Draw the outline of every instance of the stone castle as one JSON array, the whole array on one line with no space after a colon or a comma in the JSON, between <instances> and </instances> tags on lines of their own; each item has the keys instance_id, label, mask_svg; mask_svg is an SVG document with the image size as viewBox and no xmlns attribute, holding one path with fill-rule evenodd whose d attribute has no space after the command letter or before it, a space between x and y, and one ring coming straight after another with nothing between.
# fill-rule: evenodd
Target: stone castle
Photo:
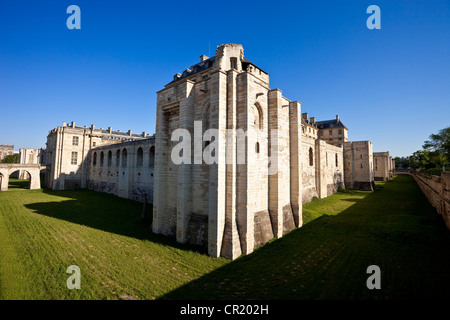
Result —
<instances>
[{"instance_id":1,"label":"stone castle","mask_svg":"<svg viewBox=\"0 0 450 320\"><path fill-rule=\"evenodd\" d=\"M337 116L331 120L318 121L301 111L301 103L284 98L280 89L270 89L269 74L245 58L243 47L237 43L218 46L214 57L201 56L199 62L175 76L164 88L157 92L156 135L139 134L95 128L63 124L49 132L45 152L46 186L56 190L75 188L86 188L153 204L152 232L176 238L178 242L206 247L210 256L234 259L242 254L248 254L274 237L280 237L295 228L302 226L302 205L315 197L324 198L342 188L373 190L375 180L389 180L395 165L388 152L374 152L371 141L348 141L348 129ZM216 161L209 163L193 153L188 156L192 161L175 164L172 157L174 148L181 142L172 136L176 129L182 129L195 137L188 142L192 150L211 151ZM214 128L215 136L207 135Z\"/></svg>"}]
</instances>

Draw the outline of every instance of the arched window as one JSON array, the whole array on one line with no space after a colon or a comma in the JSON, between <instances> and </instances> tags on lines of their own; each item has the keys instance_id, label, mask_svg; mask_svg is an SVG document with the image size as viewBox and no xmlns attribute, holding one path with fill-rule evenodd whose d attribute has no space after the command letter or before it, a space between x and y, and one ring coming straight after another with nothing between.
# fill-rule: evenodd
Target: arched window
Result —
<instances>
[{"instance_id":1,"label":"arched window","mask_svg":"<svg viewBox=\"0 0 450 320\"><path fill-rule=\"evenodd\" d=\"M326 166L328 166L328 154L326 151Z\"/></svg>"},{"instance_id":2,"label":"arched window","mask_svg":"<svg viewBox=\"0 0 450 320\"><path fill-rule=\"evenodd\" d=\"M100 167L103 167L104 161L104 152L102 151L100 155Z\"/></svg>"},{"instance_id":3,"label":"arched window","mask_svg":"<svg viewBox=\"0 0 450 320\"><path fill-rule=\"evenodd\" d=\"M335 164L337 168L338 166L338 155L336 152L335 157Z\"/></svg>"},{"instance_id":4,"label":"arched window","mask_svg":"<svg viewBox=\"0 0 450 320\"><path fill-rule=\"evenodd\" d=\"M155 148L153 145L150 149L149 156L149 166L150 168L154 168L155 152Z\"/></svg>"},{"instance_id":5,"label":"arched window","mask_svg":"<svg viewBox=\"0 0 450 320\"><path fill-rule=\"evenodd\" d=\"M127 165L127 150L125 147L122 152L122 167L126 167Z\"/></svg>"},{"instance_id":6,"label":"arched window","mask_svg":"<svg viewBox=\"0 0 450 320\"><path fill-rule=\"evenodd\" d=\"M108 163L107 161L108 167L111 167L112 163L112 151L109 151L108 154Z\"/></svg>"},{"instance_id":7,"label":"arched window","mask_svg":"<svg viewBox=\"0 0 450 320\"><path fill-rule=\"evenodd\" d=\"M137 153L137 166L139 166L139 167L143 165L143 149L140 147L139 146Z\"/></svg>"},{"instance_id":8,"label":"arched window","mask_svg":"<svg viewBox=\"0 0 450 320\"><path fill-rule=\"evenodd\" d=\"M263 114L262 109L259 103L255 103L254 107L254 122L255 128L262 130L263 128Z\"/></svg>"},{"instance_id":9,"label":"arched window","mask_svg":"<svg viewBox=\"0 0 450 320\"><path fill-rule=\"evenodd\" d=\"M309 149L309 162L310 166L313 166L314 159L313 156L313 150L311 146Z\"/></svg>"},{"instance_id":10,"label":"arched window","mask_svg":"<svg viewBox=\"0 0 450 320\"><path fill-rule=\"evenodd\" d=\"M259 142L256 142L255 149L256 153L259 154L260 150Z\"/></svg>"},{"instance_id":11,"label":"arched window","mask_svg":"<svg viewBox=\"0 0 450 320\"><path fill-rule=\"evenodd\" d=\"M98 153L94 152L93 157L93 166L96 166L97 162L97 154Z\"/></svg>"},{"instance_id":12,"label":"arched window","mask_svg":"<svg viewBox=\"0 0 450 320\"><path fill-rule=\"evenodd\" d=\"M117 150L116 155L116 167L119 167L120 165L120 150L121 149Z\"/></svg>"}]
</instances>

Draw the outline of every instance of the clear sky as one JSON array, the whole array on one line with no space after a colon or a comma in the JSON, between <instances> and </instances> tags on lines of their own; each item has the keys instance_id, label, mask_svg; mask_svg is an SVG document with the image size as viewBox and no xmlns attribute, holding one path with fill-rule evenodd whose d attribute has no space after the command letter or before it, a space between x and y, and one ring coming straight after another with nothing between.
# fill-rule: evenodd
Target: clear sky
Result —
<instances>
[{"instance_id":1,"label":"clear sky","mask_svg":"<svg viewBox=\"0 0 450 320\"><path fill-rule=\"evenodd\" d=\"M122 1L42 0L38 1L0 0L0 144L14 144L16 149L45 147L47 132L65 122L75 121L79 126L95 124L97 128L110 126L115 130L154 133L156 114L156 92L173 79L173 75L197 63L201 54L213 56L218 45L225 43L243 44L245 57L270 74L270 87L282 89L284 97L302 102L302 112L307 112L318 121L332 119L338 114L348 128L350 140L371 140L375 151L389 151L394 156L406 156L419 149L430 134L450 125L450 0L396 1L392 0L286 1L142 1L132 0ZM69 30L66 25L68 5L77 4L81 10L81 30ZM381 8L381 30L369 30L366 25L368 6L374 4Z\"/></svg>"}]
</instances>

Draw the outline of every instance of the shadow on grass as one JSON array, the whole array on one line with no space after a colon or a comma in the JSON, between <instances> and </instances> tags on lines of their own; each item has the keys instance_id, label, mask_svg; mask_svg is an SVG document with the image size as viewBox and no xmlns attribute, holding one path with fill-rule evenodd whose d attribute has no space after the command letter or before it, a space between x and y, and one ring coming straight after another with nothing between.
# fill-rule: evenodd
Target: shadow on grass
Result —
<instances>
[{"instance_id":1,"label":"shadow on grass","mask_svg":"<svg viewBox=\"0 0 450 320\"><path fill-rule=\"evenodd\" d=\"M39 214L67 221L73 223L121 235L135 238L141 240L146 240L184 250L189 250L205 254L207 250L200 247L181 244L172 238L156 234L151 231L152 209L152 204L146 204L146 218L142 218L143 208L143 203L118 197L110 194L101 193L85 189L58 191L47 189L43 189L44 193L54 196L61 197L61 201L34 203L25 205L25 207Z\"/></svg>"},{"instance_id":2,"label":"shadow on grass","mask_svg":"<svg viewBox=\"0 0 450 320\"><path fill-rule=\"evenodd\" d=\"M281 238L270 242L249 255L243 256L216 270L165 295L162 299L310 299L354 300L367 299L449 299L450 274L447 269L450 264L450 233L445 227L443 220L429 204L414 181L408 176L397 176L391 182L379 184L376 190L337 215L324 215L292 231ZM381 270L381 290L369 290L365 284L369 276L366 269L371 265L378 265ZM397 210L400 204L406 210ZM402 198L398 194L407 195Z\"/></svg>"},{"instance_id":3,"label":"shadow on grass","mask_svg":"<svg viewBox=\"0 0 450 320\"><path fill-rule=\"evenodd\" d=\"M21 189L29 189L30 185L30 181L29 180L25 180L10 178L9 181L8 186L8 190Z\"/></svg>"}]
</instances>

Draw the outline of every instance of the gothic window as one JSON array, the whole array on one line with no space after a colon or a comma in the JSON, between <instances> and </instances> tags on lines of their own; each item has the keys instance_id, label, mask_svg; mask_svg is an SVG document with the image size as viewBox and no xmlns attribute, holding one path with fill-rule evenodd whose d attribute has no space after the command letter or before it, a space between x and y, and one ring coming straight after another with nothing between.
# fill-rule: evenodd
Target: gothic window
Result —
<instances>
[{"instance_id":1,"label":"gothic window","mask_svg":"<svg viewBox=\"0 0 450 320\"><path fill-rule=\"evenodd\" d=\"M103 150L100 154L100 167L103 167L104 163L104 154Z\"/></svg>"},{"instance_id":2,"label":"gothic window","mask_svg":"<svg viewBox=\"0 0 450 320\"><path fill-rule=\"evenodd\" d=\"M121 149L117 150L116 155L116 167L119 167L120 163L120 150Z\"/></svg>"},{"instance_id":3,"label":"gothic window","mask_svg":"<svg viewBox=\"0 0 450 320\"><path fill-rule=\"evenodd\" d=\"M111 167L112 163L112 153L110 150L108 153L108 163L107 161L108 167Z\"/></svg>"},{"instance_id":4,"label":"gothic window","mask_svg":"<svg viewBox=\"0 0 450 320\"><path fill-rule=\"evenodd\" d=\"M93 166L96 166L97 162L97 154L98 153L94 152L93 159Z\"/></svg>"},{"instance_id":5,"label":"gothic window","mask_svg":"<svg viewBox=\"0 0 450 320\"><path fill-rule=\"evenodd\" d=\"M260 107L259 103L255 103L253 110L254 120L254 124L255 128L257 128L261 130L263 129L263 114L261 106Z\"/></svg>"},{"instance_id":6,"label":"gothic window","mask_svg":"<svg viewBox=\"0 0 450 320\"><path fill-rule=\"evenodd\" d=\"M143 149L140 147L139 146L137 153L137 166L142 166L143 164Z\"/></svg>"},{"instance_id":7,"label":"gothic window","mask_svg":"<svg viewBox=\"0 0 450 320\"><path fill-rule=\"evenodd\" d=\"M125 147L122 152L122 167L126 167L127 165L127 150Z\"/></svg>"},{"instance_id":8,"label":"gothic window","mask_svg":"<svg viewBox=\"0 0 450 320\"><path fill-rule=\"evenodd\" d=\"M155 148L153 145L150 149L149 158L149 166L150 168L154 168L155 152Z\"/></svg>"},{"instance_id":9,"label":"gothic window","mask_svg":"<svg viewBox=\"0 0 450 320\"><path fill-rule=\"evenodd\" d=\"M313 166L313 151L311 147L309 149L309 165L312 166Z\"/></svg>"}]
</instances>

